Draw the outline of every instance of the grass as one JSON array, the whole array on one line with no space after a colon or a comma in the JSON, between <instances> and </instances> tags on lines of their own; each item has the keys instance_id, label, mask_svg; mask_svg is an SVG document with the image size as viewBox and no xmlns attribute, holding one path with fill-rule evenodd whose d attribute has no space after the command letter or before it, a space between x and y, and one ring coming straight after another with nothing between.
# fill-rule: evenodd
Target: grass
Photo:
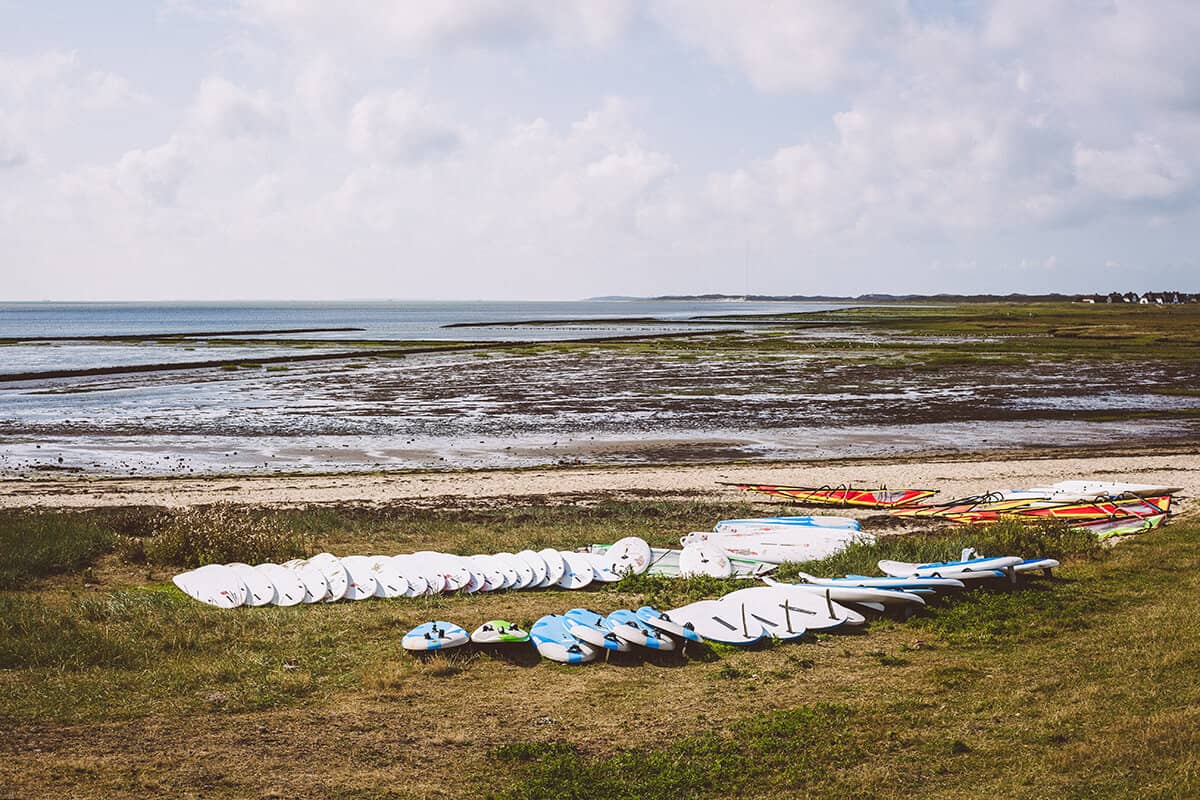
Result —
<instances>
[{"instance_id":1,"label":"grass","mask_svg":"<svg viewBox=\"0 0 1200 800\"><path fill-rule=\"evenodd\" d=\"M78 570L91 564L101 554L111 548L115 535L113 527L100 518L65 512L17 511L0 514L0 589L16 588L31 580L58 573Z\"/></svg>"},{"instance_id":2,"label":"grass","mask_svg":"<svg viewBox=\"0 0 1200 800\"><path fill-rule=\"evenodd\" d=\"M398 647L402 632L434 616L468 623L496 616L522 622L576 605L613 608L710 596L726 589L724 582L639 578L580 593L556 591L222 611L191 602L166 582L171 570L126 562L115 549L91 558L95 581L83 587L74 573L49 575L29 589L0 591L0 725L18 745L0 758L0 796L279 796L714 797L718 796L905 797L1187 797L1200 792L1197 732L1200 728L1200 623L1193 612L1200 585L1200 525L1180 522L1101 551L1056 529L1028 532L1001 525L975 535L984 553L1014 548L1063 557L1061 576L1012 591L976 591L936 603L909 621L875 620L866 631L749 651L720 647L686 660L615 661L574 668L482 653L413 660ZM701 521L752 509L699 502L601 502L580 508L534 505L464 508L365 507L258 509L254 513L335 552L418 549L487 550L548 541L564 546L638 532L662 542ZM959 531L894 541L809 569L834 571L882 554L957 555ZM75 515L75 522L150 543L162 529L161 509Z\"/></svg>"}]
</instances>

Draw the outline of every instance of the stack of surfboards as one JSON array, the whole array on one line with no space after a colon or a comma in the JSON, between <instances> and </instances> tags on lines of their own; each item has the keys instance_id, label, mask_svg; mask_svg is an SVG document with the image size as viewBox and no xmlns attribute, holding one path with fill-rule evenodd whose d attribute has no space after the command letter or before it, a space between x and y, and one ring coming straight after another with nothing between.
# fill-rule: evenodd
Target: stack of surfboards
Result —
<instances>
[{"instance_id":1,"label":"stack of surfboards","mask_svg":"<svg viewBox=\"0 0 1200 800\"><path fill-rule=\"evenodd\" d=\"M660 652L677 650L688 642L703 642L702 636L691 628L650 606L644 606L636 610L620 609L607 615L584 608L572 609L561 615L553 614L543 616L530 628L531 639L540 654L545 658L562 663L575 664L590 662L606 652Z\"/></svg>"},{"instance_id":2,"label":"stack of surfboards","mask_svg":"<svg viewBox=\"0 0 1200 800\"><path fill-rule=\"evenodd\" d=\"M832 516L794 516L747 519L721 520L712 531L690 533L681 539L684 550L681 556L681 574L704 574L730 578L724 567L724 559L740 559L773 565L821 559L838 552L855 543L871 543L875 540L872 535L861 531L857 521L849 518Z\"/></svg>"},{"instance_id":3,"label":"stack of surfboards","mask_svg":"<svg viewBox=\"0 0 1200 800\"><path fill-rule=\"evenodd\" d=\"M291 606L306 603L408 597L457 592L469 593L555 587L578 590L595 582L616 582L626 575L646 572L653 557L647 542L637 537L625 537L601 553L562 551L551 548L466 556L429 551L410 554L337 557L328 553L280 564L213 564L174 576L173 582L186 594L209 605L224 608L269 605Z\"/></svg>"}]
</instances>

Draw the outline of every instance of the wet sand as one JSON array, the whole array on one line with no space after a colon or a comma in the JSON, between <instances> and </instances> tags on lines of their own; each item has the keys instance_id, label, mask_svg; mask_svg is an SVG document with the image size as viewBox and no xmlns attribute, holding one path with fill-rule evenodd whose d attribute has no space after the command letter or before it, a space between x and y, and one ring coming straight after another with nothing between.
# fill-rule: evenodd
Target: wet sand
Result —
<instances>
[{"instance_id":1,"label":"wet sand","mask_svg":"<svg viewBox=\"0 0 1200 800\"><path fill-rule=\"evenodd\" d=\"M329 504L346 502L376 504L403 501L450 506L486 500L545 500L569 502L598 497L696 497L729 500L745 498L745 492L719 484L724 481L802 485L851 484L862 486L940 488L942 497L956 497L1084 477L1179 486L1185 498L1200 495L1200 455L1193 445L1171 449L1128 448L1116 451L1024 451L997 453L909 455L901 459L867 459L826 461L613 467L566 467L550 469L445 471L170 478L107 478L65 477L0 480L0 507L87 507L137 505L177 507L224 502L255 504Z\"/></svg>"}]
</instances>

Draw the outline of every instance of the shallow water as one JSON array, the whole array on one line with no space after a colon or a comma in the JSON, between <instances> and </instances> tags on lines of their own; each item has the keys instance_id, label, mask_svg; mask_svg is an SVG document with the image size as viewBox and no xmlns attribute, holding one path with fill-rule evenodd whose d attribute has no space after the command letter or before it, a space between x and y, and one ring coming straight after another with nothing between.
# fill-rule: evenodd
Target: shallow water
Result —
<instances>
[{"instance_id":1,"label":"shallow water","mask_svg":"<svg viewBox=\"0 0 1200 800\"><path fill-rule=\"evenodd\" d=\"M291 365L287 371L213 369L50 380L34 384L0 385L0 474L25 474L42 469L70 468L102 473L168 474L251 470L357 470L384 467L499 467L574 461L609 463L829 457L907 452L923 449L980 449L1037 445L1064 446L1190 435L1196 426L1171 420L1087 421L1079 412L1168 412L1200 405L1200 399L1150 393L1152 387L1178 385L1181 375L1140 364L998 366L962 371L909 371L852 367L830 356L790 355L758 360L712 355L689 358L596 350L521 356L492 353L425 355L362 362Z\"/></svg>"}]
</instances>

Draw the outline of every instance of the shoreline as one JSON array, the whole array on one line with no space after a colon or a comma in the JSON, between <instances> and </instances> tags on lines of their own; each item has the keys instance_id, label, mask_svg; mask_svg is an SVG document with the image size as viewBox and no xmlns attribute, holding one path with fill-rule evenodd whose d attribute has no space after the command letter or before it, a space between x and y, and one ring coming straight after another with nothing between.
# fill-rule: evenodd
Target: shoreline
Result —
<instances>
[{"instance_id":1,"label":"shoreline","mask_svg":"<svg viewBox=\"0 0 1200 800\"><path fill-rule=\"evenodd\" d=\"M508 469L400 470L366 472L287 473L149 477L103 477L79 475L0 480L0 508L88 508L139 505L182 507L220 503L286 505L541 499L564 502L597 497L633 497L653 493L664 498L704 496L710 499L767 499L718 483L722 481L791 485L930 486L947 498L1093 475L1126 481L1180 485L1184 497L1200 496L1200 454L1192 442L1171 447L1070 448L947 453L931 452L873 458L842 458L793 461L631 465L554 465Z\"/></svg>"}]
</instances>

